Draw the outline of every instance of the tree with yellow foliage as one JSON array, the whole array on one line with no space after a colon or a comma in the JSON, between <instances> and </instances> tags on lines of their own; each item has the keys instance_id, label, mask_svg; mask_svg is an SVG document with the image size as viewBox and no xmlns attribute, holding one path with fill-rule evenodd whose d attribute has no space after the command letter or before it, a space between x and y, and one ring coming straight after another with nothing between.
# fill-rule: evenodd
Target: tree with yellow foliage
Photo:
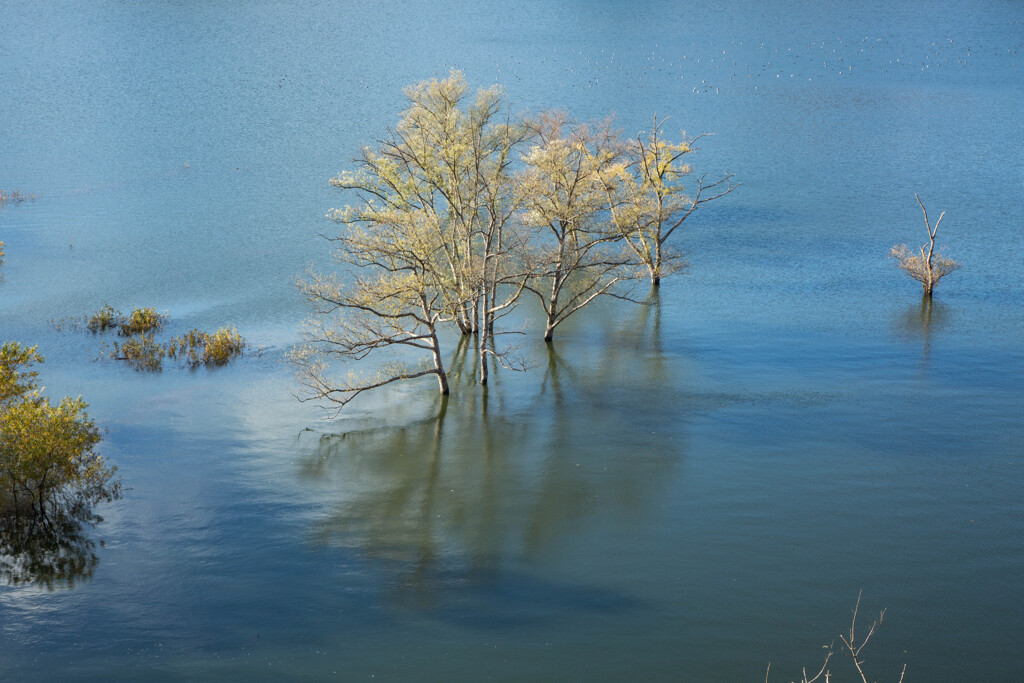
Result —
<instances>
[{"instance_id":1,"label":"tree with yellow foliage","mask_svg":"<svg viewBox=\"0 0 1024 683\"><path fill-rule=\"evenodd\" d=\"M604 175L610 211L622 237L647 269L652 286L658 287L662 278L682 266L681 254L667 243L673 234L698 208L731 192L740 185L732 183L733 173L713 182L707 182L705 176L698 176L693 194L687 194L683 181L694 172L685 158L699 149L694 145L703 135L677 143L671 143L660 134L666 119L659 120L655 117L652 128L645 139L641 133L628 146L629 163L624 167L616 167Z\"/></svg>"},{"instance_id":2,"label":"tree with yellow foliage","mask_svg":"<svg viewBox=\"0 0 1024 683\"><path fill-rule=\"evenodd\" d=\"M538 233L525 255L531 275L526 288L540 299L545 315L544 340L551 342L556 327L599 296L608 295L618 296L614 285L635 276L635 258L621 246L622 236L611 221L606 208L606 183L620 177L625 164L624 149L609 121L588 125L573 122L562 112L540 114L531 124L534 133L529 150L523 157L525 168L519 181L525 210L523 220Z\"/></svg>"},{"instance_id":3,"label":"tree with yellow foliage","mask_svg":"<svg viewBox=\"0 0 1024 683\"><path fill-rule=\"evenodd\" d=\"M435 375L441 395L450 392L438 330L452 323L464 334L477 334L481 384L487 382L487 358L500 356L490 341L496 319L512 308L520 294L527 277L509 264L521 241L513 220L519 206L511 168L514 151L528 131L504 113L504 100L498 87L471 93L462 74L454 70L447 79L422 82L406 89L409 106L394 129L374 147L365 147L357 160L358 171L338 174L330 184L354 194L356 202L327 216L343 227L333 241L337 246L335 257L346 268L341 277L311 272L299 285L315 311L306 325L306 344L294 354L300 381L309 389L305 399L325 399L342 407L362 392L406 379ZM360 360L373 352L378 356L392 353L375 376L353 374L341 379L327 376L331 359Z\"/></svg>"},{"instance_id":4,"label":"tree with yellow foliage","mask_svg":"<svg viewBox=\"0 0 1024 683\"><path fill-rule=\"evenodd\" d=\"M120 496L120 483L114 478L115 470L94 450L102 437L94 422L85 413L86 404L79 398L64 397L56 406L40 393L36 380L37 372L28 368L44 360L34 347L24 347L15 342L6 342L0 348L0 510L7 515L27 515L44 520L59 508L90 506L98 502L111 500Z\"/></svg>"}]
</instances>

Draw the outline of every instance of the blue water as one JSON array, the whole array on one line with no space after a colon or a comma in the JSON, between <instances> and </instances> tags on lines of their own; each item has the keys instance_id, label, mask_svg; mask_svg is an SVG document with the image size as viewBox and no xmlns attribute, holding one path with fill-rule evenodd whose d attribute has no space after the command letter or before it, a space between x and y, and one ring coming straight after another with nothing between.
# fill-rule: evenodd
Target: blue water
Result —
<instances>
[{"instance_id":1,"label":"blue water","mask_svg":"<svg viewBox=\"0 0 1024 683\"><path fill-rule=\"evenodd\" d=\"M39 345L48 395L83 395L106 434L101 449L129 487L123 500L100 509L96 571L71 586L0 586L0 676L3 680L178 679L585 679L764 680L794 680L846 627L861 589L863 616L887 608L885 623L865 651L870 677L922 681L1019 680L1024 596L1024 126L1024 9L1015 2L803 3L778 1L747 7L663 2L322 4L187 2L5 3L0 28L0 188L37 193L37 200L0 208L0 239L8 245L0 292L0 337ZM498 372L485 396L464 367L442 416L432 379L360 399L336 419L292 398L298 387L285 360L307 311L292 283L310 264L330 268L327 210L345 202L326 182L399 117L403 86L447 73L461 68L472 85L502 84L517 112L563 107L582 120L613 113L629 133L664 115L671 135L709 133L694 161L699 174L735 173L741 188L693 217L679 237L690 268L665 281L655 306L602 302L559 328L551 356L534 328L522 351L528 373ZM101 339L50 322L92 312L107 302L123 310L150 305L170 315L168 334L233 323L258 351L223 369L142 374L98 358ZM915 191L934 217L945 210L939 244L965 267L939 284L931 309L886 255L894 243L918 244L924 232ZM837 656L830 666L837 680L852 680L852 664ZM525 303L518 319L538 317Z\"/></svg>"}]
</instances>

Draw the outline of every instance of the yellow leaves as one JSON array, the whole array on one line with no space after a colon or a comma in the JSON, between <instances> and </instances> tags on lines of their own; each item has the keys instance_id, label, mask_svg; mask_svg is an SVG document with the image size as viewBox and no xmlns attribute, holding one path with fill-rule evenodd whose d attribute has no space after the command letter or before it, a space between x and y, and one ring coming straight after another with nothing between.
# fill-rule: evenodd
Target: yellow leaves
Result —
<instances>
[{"instance_id":1,"label":"yellow leaves","mask_svg":"<svg viewBox=\"0 0 1024 683\"><path fill-rule=\"evenodd\" d=\"M58 492L78 493L88 499L99 497L108 499L119 491L119 485L105 486L115 472L92 450L101 438L98 428L85 414L86 403L80 398L65 398L57 405L53 405L35 390L34 373L25 373L20 369L42 360L33 347L25 348L14 342L6 342L0 349L0 469L0 478L6 479L5 488L13 491L14 499L5 499L4 504L17 507L19 494L41 507L49 503Z\"/></svg>"},{"instance_id":2,"label":"yellow leaves","mask_svg":"<svg viewBox=\"0 0 1024 683\"><path fill-rule=\"evenodd\" d=\"M220 366L225 364L233 358L242 354L247 344L234 327L223 327L212 335L198 329L194 329L169 341L166 346L167 354L174 358L180 354L190 366L195 367L199 365L214 366Z\"/></svg>"},{"instance_id":3,"label":"yellow leaves","mask_svg":"<svg viewBox=\"0 0 1024 683\"><path fill-rule=\"evenodd\" d=\"M44 358L37 351L37 347L25 347L17 342L9 341L0 345L0 410L8 402L36 390L37 386L35 379L39 372L26 370L31 366L43 362Z\"/></svg>"}]
</instances>

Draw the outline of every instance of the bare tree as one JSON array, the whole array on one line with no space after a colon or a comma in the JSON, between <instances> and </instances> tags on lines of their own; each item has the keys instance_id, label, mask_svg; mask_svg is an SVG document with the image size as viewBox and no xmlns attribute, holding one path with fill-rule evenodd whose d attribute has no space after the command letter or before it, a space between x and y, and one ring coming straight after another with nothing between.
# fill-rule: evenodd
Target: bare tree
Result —
<instances>
[{"instance_id":1,"label":"bare tree","mask_svg":"<svg viewBox=\"0 0 1024 683\"><path fill-rule=\"evenodd\" d=\"M885 610L881 611L877 619L872 621L867 634L858 642L856 635L856 628L862 591L858 596L848 634L840 634L839 637L842 644L841 651L852 658L860 680L864 683L870 683L863 667L864 662L860 658L861 652L884 620ZM827 665L834 654L834 641L827 646L827 652L823 664L815 675L809 676L805 666L802 670L802 676L799 683L814 683L822 679L826 683L832 680L832 675ZM906 665L904 665L897 683L902 683L906 672ZM769 663L766 672L765 681L768 683L771 664Z\"/></svg>"},{"instance_id":2,"label":"bare tree","mask_svg":"<svg viewBox=\"0 0 1024 683\"><path fill-rule=\"evenodd\" d=\"M935 252L935 240L937 231L945 212L942 212L933 227L930 221L926 210L916 192L915 198L922 209L930 244L921 246L917 254L913 253L905 244L896 245L891 249L890 256L897 259L899 267L911 277L922 283L925 296L931 297L934 288L940 279L961 267L960 263Z\"/></svg>"}]
</instances>

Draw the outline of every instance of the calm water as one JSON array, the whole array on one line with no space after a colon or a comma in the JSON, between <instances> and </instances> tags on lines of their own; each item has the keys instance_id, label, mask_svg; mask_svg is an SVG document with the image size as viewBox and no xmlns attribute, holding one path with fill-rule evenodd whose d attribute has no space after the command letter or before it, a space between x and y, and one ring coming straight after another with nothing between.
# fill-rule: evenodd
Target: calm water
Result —
<instances>
[{"instance_id":1,"label":"calm water","mask_svg":"<svg viewBox=\"0 0 1024 683\"><path fill-rule=\"evenodd\" d=\"M0 338L40 344L48 393L83 395L108 433L102 447L130 489L94 532L98 566L71 586L0 587L0 678L5 680L104 679L585 679L762 680L769 660L774 680L793 680L847 624L859 589L867 612L888 608L886 624L865 652L872 677L918 681L1021 680L1024 590L1024 129L1024 7L1014 2L808 4L778 1L750 10L665 2L517 3L312 4L193 2L5 3L0 35L0 187L41 194L35 202L0 209L0 238L9 245L0 297ZM342 201L325 182L399 115L402 85L449 72L460 67L474 85L500 82L521 109L566 108L582 119L613 113L628 132L643 128L656 113L690 134L713 132L696 159L700 172L735 172L743 187L692 220L680 241L692 265L646 309L608 302L562 327L551 354L535 335L523 352L532 367L526 374L499 373L484 397L466 368L445 407L430 379L362 400L336 420L290 396L296 388L284 359L305 312L292 283L308 264L328 264L325 212ZM105 301L123 309L146 304L171 314L171 333L232 322L261 352L223 370L142 375L96 359L100 340L49 323L98 309ZM892 243L920 241L923 229L914 191L935 215L946 209L940 241L966 267L942 282L930 311L921 308L919 289L885 257ZM837 658L832 669L850 681L850 663Z\"/></svg>"}]
</instances>

